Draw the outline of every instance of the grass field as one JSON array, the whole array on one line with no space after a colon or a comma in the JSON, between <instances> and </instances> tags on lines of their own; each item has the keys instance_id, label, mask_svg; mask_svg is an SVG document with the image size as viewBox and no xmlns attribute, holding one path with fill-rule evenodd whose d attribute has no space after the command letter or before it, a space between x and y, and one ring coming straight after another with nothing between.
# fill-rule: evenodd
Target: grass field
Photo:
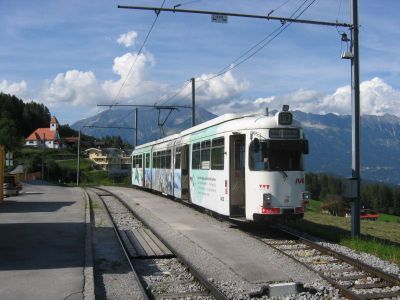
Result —
<instances>
[{"instance_id":1,"label":"grass field","mask_svg":"<svg viewBox=\"0 0 400 300\"><path fill-rule=\"evenodd\" d=\"M361 220L361 237L357 239L350 238L351 226L351 218L333 216L321 212L321 202L313 200L308 207L303 220L296 222L290 223L291 226L306 232L349 247L357 251L361 251L376 255L381 258L395 263L400 265L400 226L399 217L384 214L376 221Z\"/></svg>"},{"instance_id":2,"label":"grass field","mask_svg":"<svg viewBox=\"0 0 400 300\"><path fill-rule=\"evenodd\" d=\"M77 159L71 159L69 160L65 160L57 161L57 164L61 167L66 169L75 170L77 169ZM88 159L80 159L80 170L90 170L91 168L92 162Z\"/></svg>"}]
</instances>

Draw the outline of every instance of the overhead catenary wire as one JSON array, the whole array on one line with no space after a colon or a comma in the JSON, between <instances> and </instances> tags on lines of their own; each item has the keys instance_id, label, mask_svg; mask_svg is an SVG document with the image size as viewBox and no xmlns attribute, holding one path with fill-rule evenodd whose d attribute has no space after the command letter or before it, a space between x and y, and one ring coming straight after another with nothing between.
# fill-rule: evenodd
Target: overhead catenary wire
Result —
<instances>
[{"instance_id":1,"label":"overhead catenary wire","mask_svg":"<svg viewBox=\"0 0 400 300\"><path fill-rule=\"evenodd\" d=\"M270 12L266 15L268 16L272 15L272 14L287 4L292 0L286 0L285 2L281 4L277 7L274 9L270 10Z\"/></svg>"},{"instance_id":2,"label":"overhead catenary wire","mask_svg":"<svg viewBox=\"0 0 400 300\"><path fill-rule=\"evenodd\" d=\"M165 104L173 99L178 95L189 85L191 81L190 80L186 80L188 81L184 81L187 83L185 84L176 92L171 96L169 97L165 100L162 100L164 101L160 104Z\"/></svg>"},{"instance_id":3,"label":"overhead catenary wire","mask_svg":"<svg viewBox=\"0 0 400 300\"><path fill-rule=\"evenodd\" d=\"M198 82L211 80L215 78L223 75L231 70L236 68L248 60L255 55L264 48L276 38L293 23L289 22L287 23L282 23L280 27L277 28L256 44L251 47L231 63L223 68L215 74L205 79L198 80ZM295 14L310 0L306 0L291 14L290 18L295 17L293 18L297 19L317 0L312 0L296 17ZM245 58L240 61L243 57ZM250 54L247 56L245 55Z\"/></svg>"},{"instance_id":4,"label":"overhead catenary wire","mask_svg":"<svg viewBox=\"0 0 400 300\"><path fill-rule=\"evenodd\" d=\"M181 3L174 5L174 8L185 6L191 4L202 1L203 0L191 0L193 1L189 1Z\"/></svg>"},{"instance_id":5,"label":"overhead catenary wire","mask_svg":"<svg viewBox=\"0 0 400 300\"><path fill-rule=\"evenodd\" d=\"M291 23L283 23L279 27L275 29L264 38L254 45L248 49L228 65L219 70L216 74L204 79L198 79L197 82L203 82L196 88L199 89L207 82L223 75L233 69L236 68L248 60L264 48L286 29ZM306 4L310 0L304 0L302 4L290 15L290 18L294 17ZM312 2L307 6L295 17L296 19L300 17L316 0L312 0ZM175 96L179 94L179 92L185 89L187 85L186 85L177 93L166 101L172 100ZM287 4L290 0L278 6L275 10L277 10ZM191 91L182 96L182 98L185 98L191 94ZM255 48L256 50L247 57L245 56L254 50ZM264 43L266 43L257 49L257 47ZM239 61L240 61L238 64L234 64ZM244 57L242 61L239 60ZM267 39L272 38L269 40Z\"/></svg>"},{"instance_id":6,"label":"overhead catenary wire","mask_svg":"<svg viewBox=\"0 0 400 300\"><path fill-rule=\"evenodd\" d=\"M340 0L338 10L336 21L338 22L341 11L342 5L342 1L344 0Z\"/></svg>"},{"instance_id":7,"label":"overhead catenary wire","mask_svg":"<svg viewBox=\"0 0 400 300\"><path fill-rule=\"evenodd\" d=\"M151 25L143 42L137 54L136 55L135 59L131 65L128 72L119 89L113 100L113 101L114 106L117 102L117 100L122 90L130 76L131 73L138 59L141 54L148 39L151 33L154 28L159 16L159 12L157 12L155 17ZM161 7L161 9L164 5L166 0L163 0Z\"/></svg>"},{"instance_id":8,"label":"overhead catenary wire","mask_svg":"<svg viewBox=\"0 0 400 300\"><path fill-rule=\"evenodd\" d=\"M228 65L219 70L216 74L204 79L198 79L197 82L203 82L196 89L200 89L205 83L223 75L235 68L236 68L251 58L273 41L275 39L293 23L289 22L283 24L275 29L264 38L243 53L232 62ZM300 6L291 14L290 18L295 17L293 18L298 19L304 12L308 10L310 6L316 2L316 0L312 0L306 7L306 5L309 0L304 0ZM187 97L190 93L183 95L183 98ZM247 56L245 55L250 54Z\"/></svg>"},{"instance_id":9,"label":"overhead catenary wire","mask_svg":"<svg viewBox=\"0 0 400 300\"><path fill-rule=\"evenodd\" d=\"M235 68L236 68L251 58L273 41L275 39L293 23L291 22L282 22L280 27L275 29L263 39L251 47L242 54L231 63L223 68L215 74L207 78L197 80L197 82L204 82L196 88L199 89L208 81L212 80L225 74ZM308 10L310 6L316 2L316 0L312 0L308 5L305 4L311 0L304 0L300 6L291 14L290 18L295 17L293 18L298 19L304 12ZM184 90L190 82L187 82L184 86L166 100L162 100L162 105L172 100ZM279 9L288 3L291 0L287 0L277 7L275 10ZM190 92L182 96L182 98L186 98L190 93ZM302 7L306 6L305 8Z\"/></svg>"}]
</instances>

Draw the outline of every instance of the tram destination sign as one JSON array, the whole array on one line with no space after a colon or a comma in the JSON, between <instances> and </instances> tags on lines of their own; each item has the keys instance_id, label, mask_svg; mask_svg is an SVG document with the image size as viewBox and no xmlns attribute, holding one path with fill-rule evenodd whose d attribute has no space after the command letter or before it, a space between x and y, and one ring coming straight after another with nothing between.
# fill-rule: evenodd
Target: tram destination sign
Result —
<instances>
[{"instance_id":1,"label":"tram destination sign","mask_svg":"<svg viewBox=\"0 0 400 300\"><path fill-rule=\"evenodd\" d=\"M228 23L228 16L224 15L216 14L212 14L211 17L211 21L215 23L226 23L224 24Z\"/></svg>"},{"instance_id":2,"label":"tram destination sign","mask_svg":"<svg viewBox=\"0 0 400 300\"><path fill-rule=\"evenodd\" d=\"M299 139L300 137L300 133L299 129L295 128L274 128L269 130L269 137L272 139Z\"/></svg>"}]
</instances>

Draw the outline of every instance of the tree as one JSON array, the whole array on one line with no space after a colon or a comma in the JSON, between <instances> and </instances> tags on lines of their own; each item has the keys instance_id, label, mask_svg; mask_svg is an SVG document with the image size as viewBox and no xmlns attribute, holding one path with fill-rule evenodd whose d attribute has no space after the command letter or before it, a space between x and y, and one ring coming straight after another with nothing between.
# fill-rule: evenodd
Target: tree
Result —
<instances>
[{"instance_id":1,"label":"tree","mask_svg":"<svg viewBox=\"0 0 400 300\"><path fill-rule=\"evenodd\" d=\"M21 138L18 134L16 128L15 122L11 119L4 117L0 117L0 144L4 145L6 151L15 151L21 144Z\"/></svg>"}]
</instances>

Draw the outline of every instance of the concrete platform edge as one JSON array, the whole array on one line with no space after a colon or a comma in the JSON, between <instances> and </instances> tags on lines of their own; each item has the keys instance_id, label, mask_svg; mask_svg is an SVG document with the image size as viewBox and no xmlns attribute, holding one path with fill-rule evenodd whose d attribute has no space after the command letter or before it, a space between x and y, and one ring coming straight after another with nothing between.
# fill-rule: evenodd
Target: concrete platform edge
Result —
<instances>
[{"instance_id":1,"label":"concrete platform edge","mask_svg":"<svg viewBox=\"0 0 400 300\"><path fill-rule=\"evenodd\" d=\"M90 203L88 195L86 191L82 188L81 188L85 201L85 229L86 227L85 236L85 256L84 279L84 299L91 300L95 299L94 281L93 262L93 258L92 235L92 229L90 207Z\"/></svg>"}]
</instances>

